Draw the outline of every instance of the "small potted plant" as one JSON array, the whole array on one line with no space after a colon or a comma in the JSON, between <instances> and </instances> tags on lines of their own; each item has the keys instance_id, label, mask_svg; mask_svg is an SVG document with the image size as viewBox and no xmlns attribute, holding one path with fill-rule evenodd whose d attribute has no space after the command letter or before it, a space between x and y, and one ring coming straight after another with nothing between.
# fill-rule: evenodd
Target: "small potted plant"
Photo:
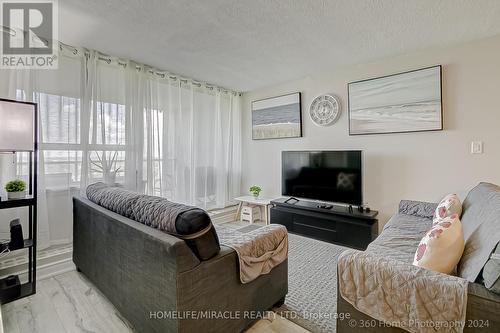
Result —
<instances>
[{"instance_id":1,"label":"small potted plant","mask_svg":"<svg viewBox=\"0 0 500 333\"><path fill-rule=\"evenodd\" d=\"M262 190L259 186L254 185L250 187L249 192L256 198L257 198Z\"/></svg>"},{"instance_id":2,"label":"small potted plant","mask_svg":"<svg viewBox=\"0 0 500 333\"><path fill-rule=\"evenodd\" d=\"M5 189L7 191L8 199L21 199L25 197L26 195L26 183L22 180L18 179L10 181L6 184Z\"/></svg>"}]
</instances>

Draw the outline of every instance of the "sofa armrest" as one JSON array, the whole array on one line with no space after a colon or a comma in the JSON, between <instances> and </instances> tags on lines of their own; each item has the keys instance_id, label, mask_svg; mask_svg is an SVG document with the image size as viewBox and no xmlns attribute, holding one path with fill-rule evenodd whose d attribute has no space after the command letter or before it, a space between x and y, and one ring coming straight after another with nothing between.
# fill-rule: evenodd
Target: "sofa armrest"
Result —
<instances>
[{"instance_id":1,"label":"sofa armrest","mask_svg":"<svg viewBox=\"0 0 500 333\"><path fill-rule=\"evenodd\" d=\"M437 203L433 203L417 201L407 200L401 200L399 206L398 213L403 214L410 215L419 217L432 219L435 211L437 207Z\"/></svg>"}]
</instances>

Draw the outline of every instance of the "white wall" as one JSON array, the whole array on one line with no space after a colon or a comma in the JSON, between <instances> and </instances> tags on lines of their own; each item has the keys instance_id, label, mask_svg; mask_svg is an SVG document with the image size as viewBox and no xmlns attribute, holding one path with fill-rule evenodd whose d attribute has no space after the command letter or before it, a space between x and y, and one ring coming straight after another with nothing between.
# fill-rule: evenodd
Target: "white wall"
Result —
<instances>
[{"instance_id":1,"label":"white wall","mask_svg":"<svg viewBox=\"0 0 500 333\"><path fill-rule=\"evenodd\" d=\"M360 149L364 151L364 199L372 208L380 211L380 228L395 211L400 199L413 199L427 201L439 201L442 196L450 192L458 193L463 199L467 191L481 180L500 184L500 36L493 38L445 48L429 50L336 70L330 70L321 75L308 77L265 89L245 93L243 97L243 168L242 191L246 191L250 185L257 184L263 187L262 195L268 197L279 197L281 192L281 151L303 149ZM439 64L443 65L443 83L444 131L415 133L354 136L348 136L347 95L347 83L353 81L425 67ZM303 138L252 141L251 136L251 101L297 91L302 92ZM343 105L342 114L338 122L330 127L322 128L313 124L308 115L308 108L313 98L324 93L332 93L340 97ZM470 145L472 140L484 141L484 155L470 155Z\"/></svg>"}]
</instances>

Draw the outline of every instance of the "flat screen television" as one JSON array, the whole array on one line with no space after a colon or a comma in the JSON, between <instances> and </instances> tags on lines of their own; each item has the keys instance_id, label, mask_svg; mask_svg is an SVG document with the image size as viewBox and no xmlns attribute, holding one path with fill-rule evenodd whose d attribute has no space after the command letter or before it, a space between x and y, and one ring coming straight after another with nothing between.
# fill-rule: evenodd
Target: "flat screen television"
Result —
<instances>
[{"instance_id":1,"label":"flat screen television","mask_svg":"<svg viewBox=\"0 0 500 333\"><path fill-rule=\"evenodd\" d=\"M362 205L362 151L282 151L282 195L297 198L310 199L354 205Z\"/></svg>"}]
</instances>

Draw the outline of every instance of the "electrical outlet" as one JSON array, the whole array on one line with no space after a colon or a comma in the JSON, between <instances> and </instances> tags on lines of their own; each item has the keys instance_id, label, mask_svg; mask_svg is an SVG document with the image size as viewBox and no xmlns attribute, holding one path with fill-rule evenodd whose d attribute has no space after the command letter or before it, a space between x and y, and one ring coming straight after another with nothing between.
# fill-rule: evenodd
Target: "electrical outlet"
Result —
<instances>
[{"instance_id":1,"label":"electrical outlet","mask_svg":"<svg viewBox=\"0 0 500 333\"><path fill-rule=\"evenodd\" d=\"M483 152L483 142L481 141L472 141L471 144L471 154L482 154Z\"/></svg>"}]
</instances>

